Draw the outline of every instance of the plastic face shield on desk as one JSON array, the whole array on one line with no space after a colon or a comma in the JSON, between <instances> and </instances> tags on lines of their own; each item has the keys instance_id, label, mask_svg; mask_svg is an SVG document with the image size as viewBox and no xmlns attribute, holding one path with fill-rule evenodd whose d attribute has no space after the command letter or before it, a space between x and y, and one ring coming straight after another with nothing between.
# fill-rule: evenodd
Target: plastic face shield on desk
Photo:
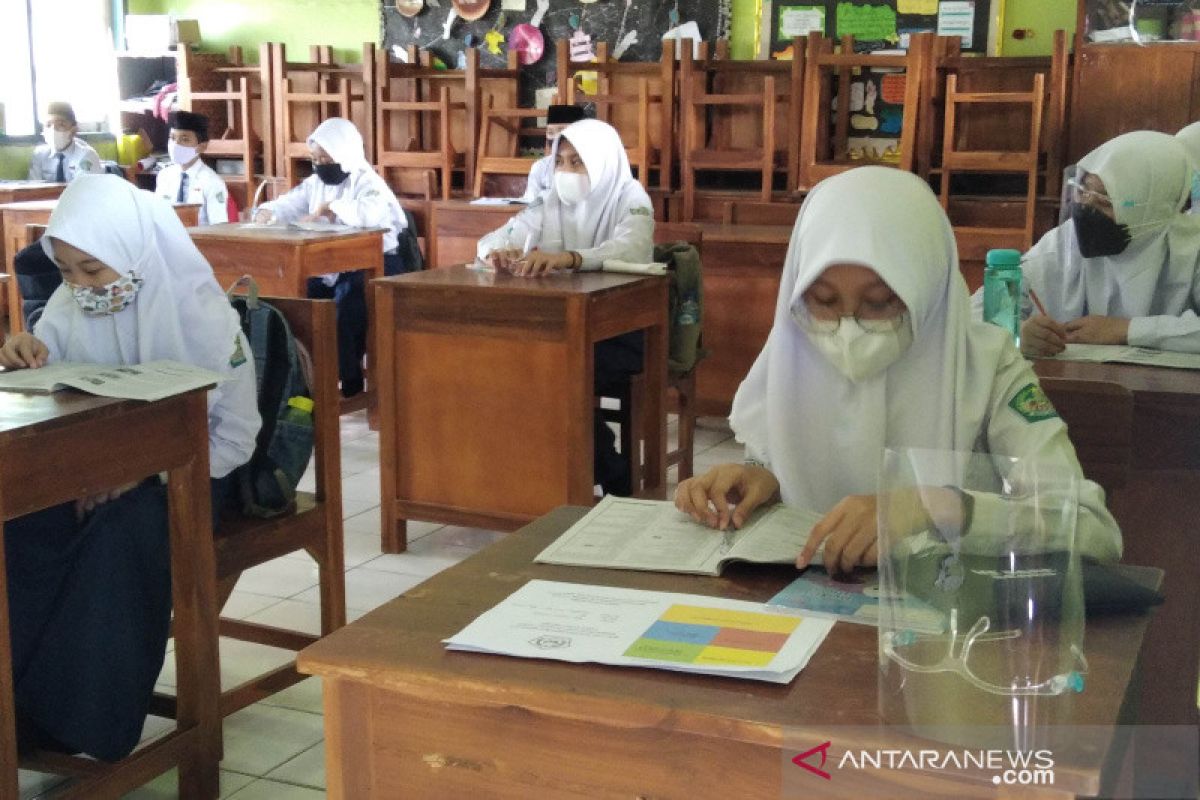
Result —
<instances>
[{"instance_id":1,"label":"plastic face shield on desk","mask_svg":"<svg viewBox=\"0 0 1200 800\"><path fill-rule=\"evenodd\" d=\"M1087 666L1083 650L1084 611L1079 558L1074 545L1079 491L1074 465L1036 462L984 454L919 450L887 450L884 455L878 506L881 604L879 650L881 707L889 721L905 723L935 721L961 723L989 707L998 712L1013 698L1055 698L1085 691Z\"/></svg>"}]
</instances>

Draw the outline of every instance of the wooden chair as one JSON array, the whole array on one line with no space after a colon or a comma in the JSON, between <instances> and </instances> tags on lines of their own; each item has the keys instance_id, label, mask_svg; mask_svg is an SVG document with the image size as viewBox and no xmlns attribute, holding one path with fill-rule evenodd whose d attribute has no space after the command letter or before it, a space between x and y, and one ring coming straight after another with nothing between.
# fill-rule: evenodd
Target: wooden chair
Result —
<instances>
[{"instance_id":1,"label":"wooden chair","mask_svg":"<svg viewBox=\"0 0 1200 800\"><path fill-rule=\"evenodd\" d=\"M489 97L485 101L481 124L473 186L473 196L478 197L488 196L489 177L504 176L516 179L526 179L532 167L539 158L519 155L519 136L544 133L544 129L535 125L546 113L543 109L499 108L492 107L496 98ZM534 126L521 127L524 120L535 120ZM494 138L494 132L498 128L501 136ZM502 139L497 147L497 138Z\"/></svg>"},{"instance_id":2,"label":"wooden chair","mask_svg":"<svg viewBox=\"0 0 1200 800\"><path fill-rule=\"evenodd\" d=\"M274 86L275 169L286 178L290 186L296 185L304 177L297 169L298 162L310 160L307 137L319 123L331 117L342 117L352 120L363 136L365 155L370 163L373 159L375 115L373 111L376 47L370 42L363 44L361 65L342 65L332 62L332 49L325 45L310 47L310 62L287 62L285 46L281 43L270 43L271 74Z\"/></svg>"},{"instance_id":3,"label":"wooden chair","mask_svg":"<svg viewBox=\"0 0 1200 800\"><path fill-rule=\"evenodd\" d=\"M788 189L796 184L800 153L800 117L805 81L806 59L803 55L791 61L730 61L703 56L699 62L691 59L691 48L683 48L680 72L680 149L683 221L696 220L698 172L757 174L759 190L749 197L765 204L773 201L775 175L783 172Z\"/></svg>"},{"instance_id":4,"label":"wooden chair","mask_svg":"<svg viewBox=\"0 0 1200 800\"><path fill-rule=\"evenodd\" d=\"M958 92L957 75L947 76L944 136L941 161L940 202L949 214L951 184L955 173L1023 174L1026 182L1024 222L1020 228L981 227L954 227L961 252L973 249L1011 248L1026 251L1033 245L1038 192L1039 146L1044 95L1044 75L1034 74L1032 89L1024 92ZM1023 150L989 151L959 149L958 127L959 107L974 108L984 105L1003 107L1010 118L1025 118L1021 106L1028 108L1028 137Z\"/></svg>"},{"instance_id":5,"label":"wooden chair","mask_svg":"<svg viewBox=\"0 0 1200 800\"><path fill-rule=\"evenodd\" d=\"M1114 493L1125 485L1129 473L1133 444L1133 393L1119 383L1042 377L1040 384L1067 426L1069 436L1079 458L1085 477L1096 482L1104 489L1110 504Z\"/></svg>"},{"instance_id":6,"label":"wooden chair","mask_svg":"<svg viewBox=\"0 0 1200 800\"><path fill-rule=\"evenodd\" d=\"M644 188L651 188L651 170L657 171L655 186L663 190L671 189L676 125L676 74L675 41L663 41L661 59L657 62L620 62L609 57L607 41L596 45L596 59L590 62L571 62L569 55L569 42L559 40L556 55L559 100L568 104L583 102L594 104L597 118L614 126L622 135L631 166ZM597 91L590 94L582 92L575 77L582 71L597 75Z\"/></svg>"},{"instance_id":7,"label":"wooden chair","mask_svg":"<svg viewBox=\"0 0 1200 800\"><path fill-rule=\"evenodd\" d=\"M241 176L222 175L231 194L242 209L250 206L259 174L274 175L274 150L272 106L271 48L265 42L261 48L258 66L245 64L240 46L231 47L227 55L195 53L185 47L177 49L178 101L182 109L208 116L211 137L204 153L206 159L235 159L243 163Z\"/></svg>"},{"instance_id":8,"label":"wooden chair","mask_svg":"<svg viewBox=\"0 0 1200 800\"><path fill-rule=\"evenodd\" d=\"M293 552L305 551L318 563L322 636L346 624L339 416L335 310L333 301L263 297L284 315L297 341L309 351L313 367L312 384L315 437L315 492L299 492L295 510L272 520L238 516L223 519L214 537L219 603L222 607L244 571ZM295 669L294 661L222 693L221 713L228 715L304 679ZM267 625L222 617L220 623L220 635L298 652L321 637ZM173 716L173 697L156 696L155 713Z\"/></svg>"},{"instance_id":9,"label":"wooden chair","mask_svg":"<svg viewBox=\"0 0 1200 800\"><path fill-rule=\"evenodd\" d=\"M868 163L878 163L913 172L916 161L917 132L924 64L932 46L932 34L914 34L905 55L878 55L853 53L853 40L845 36L840 53L833 52L832 42L813 32L807 40L800 144L799 191L806 192L825 178ZM849 87L852 74L857 70L869 70L873 68L903 69L906 75L903 105L905 110L899 139L897 162L883 161L852 160L847 151L850 118ZM835 76L838 83L838 96L847 102L839 102L831 136L830 116L833 103Z\"/></svg>"}]
</instances>

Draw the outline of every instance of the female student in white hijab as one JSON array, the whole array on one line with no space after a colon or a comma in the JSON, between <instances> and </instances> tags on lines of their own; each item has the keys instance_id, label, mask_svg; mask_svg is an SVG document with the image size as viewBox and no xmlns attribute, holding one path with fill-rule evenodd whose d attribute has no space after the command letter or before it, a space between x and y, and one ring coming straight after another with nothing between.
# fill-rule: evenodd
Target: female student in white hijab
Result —
<instances>
[{"instance_id":1,"label":"female student in white hijab","mask_svg":"<svg viewBox=\"0 0 1200 800\"><path fill-rule=\"evenodd\" d=\"M407 227L405 216L395 196L366 159L362 136L351 121L341 118L330 118L321 123L307 139L315 172L284 196L259 206L254 219L258 223L326 221L364 228L386 228L383 238L385 275L408 271L399 252L399 234ZM364 273L357 271L332 274L309 280L308 297L335 300L337 308L340 383L342 394L348 397L360 393L363 388L362 361L366 346L367 314Z\"/></svg>"},{"instance_id":2,"label":"female student in white hijab","mask_svg":"<svg viewBox=\"0 0 1200 800\"><path fill-rule=\"evenodd\" d=\"M823 542L825 565L837 573L876 563L876 493L884 448L901 448L992 452L1016 457L1057 459L1083 479L1066 427L1048 403L1034 373L1002 328L971 320L967 289L959 271L956 243L947 218L927 185L914 175L883 167L861 167L821 182L804 200L786 258L773 328L764 347L735 396L730 422L737 438L746 448L746 463L722 465L678 485L675 505L698 521L722 529L741 526L756 507L776 500L825 514L798 557L798 566L805 566ZM1081 481L1077 539L1081 553L1106 560L1120 557L1120 532L1105 507L1103 490L1090 481ZM987 498L976 498L974 519L980 519Z\"/></svg>"},{"instance_id":3,"label":"female student in white hijab","mask_svg":"<svg viewBox=\"0 0 1200 800\"><path fill-rule=\"evenodd\" d=\"M494 267L524 276L537 276L561 270L599 270L605 260L615 259L638 263L650 262L653 251L654 221L651 201L642 186L633 178L625 149L616 130L604 122L588 119L568 125L555 142L553 186L501 228L480 239L477 249L478 258ZM639 331L599 343L595 350L595 382L599 390L627 379L642 368L643 340ZM617 455L612 432L597 415L594 422L595 447L594 462L596 481L608 493L626 495L631 490L628 464Z\"/></svg>"},{"instance_id":4,"label":"female student in white hijab","mask_svg":"<svg viewBox=\"0 0 1200 800\"><path fill-rule=\"evenodd\" d=\"M1024 257L1022 266L1025 286L1034 289L1047 314L1033 313L1022 325L1021 347L1028 356L1057 355L1068 343L1123 344L1200 354L1200 218L1182 213L1191 193L1192 168L1183 145L1175 137L1155 131L1136 131L1113 138L1081 159L1067 188L1063 214L1071 217L1044 236ZM1026 303L1024 313L1032 313L1031 304Z\"/></svg>"},{"instance_id":5,"label":"female student in white hijab","mask_svg":"<svg viewBox=\"0 0 1200 800\"><path fill-rule=\"evenodd\" d=\"M88 754L107 761L122 758L137 744L167 643L171 602L168 527L164 489L156 478L13 520L4 526L18 723L23 743ZM170 205L114 175L79 176L62 194L41 242L64 276L32 333L15 334L0 349L0 366L31 369L60 360L125 365L165 358L220 372L228 379L208 394L211 475L215 505L231 497L232 471L251 457L260 425L253 360L234 311Z\"/></svg>"},{"instance_id":6,"label":"female student in white hijab","mask_svg":"<svg viewBox=\"0 0 1200 800\"><path fill-rule=\"evenodd\" d=\"M1200 120L1190 124L1177 132L1176 137L1185 148L1192 169L1190 214L1200 214Z\"/></svg>"}]
</instances>

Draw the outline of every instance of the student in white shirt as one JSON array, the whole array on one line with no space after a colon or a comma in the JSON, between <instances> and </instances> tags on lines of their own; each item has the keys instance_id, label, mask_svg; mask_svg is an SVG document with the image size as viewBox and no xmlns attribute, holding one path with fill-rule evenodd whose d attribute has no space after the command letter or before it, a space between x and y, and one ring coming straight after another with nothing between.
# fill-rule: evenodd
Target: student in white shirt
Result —
<instances>
[{"instance_id":1,"label":"student in white shirt","mask_svg":"<svg viewBox=\"0 0 1200 800\"><path fill-rule=\"evenodd\" d=\"M541 199L512 218L506 225L482 238L477 245L477 256L495 267L524 276L536 276L560 270L600 270L604 261L612 259L640 263L650 262L653 254L654 221L651 201L643 188L633 177L624 147L615 129L603 122L589 119L569 125L555 143L555 169L553 186ZM596 385L599 389L626 381L643 367L643 337L639 331L597 343L594 357ZM629 464L616 453L614 435L598 415L594 419L594 470L597 482L606 493L621 495L631 492Z\"/></svg>"},{"instance_id":2,"label":"student in white shirt","mask_svg":"<svg viewBox=\"0 0 1200 800\"><path fill-rule=\"evenodd\" d=\"M547 192L553 183L554 166L553 147L558 137L567 126L587 118L583 108L573 105L550 105L547 110L547 123L546 127L545 156L534 163L530 170L525 191L521 199L524 203L532 203Z\"/></svg>"},{"instance_id":3,"label":"student in white shirt","mask_svg":"<svg viewBox=\"0 0 1200 800\"><path fill-rule=\"evenodd\" d=\"M1080 479L1076 542L1082 554L1110 561L1121 554L1121 534L1106 508L1102 488L1084 478L1064 424L1048 402L1033 371L1003 329L972 319L966 286L959 271L956 242L945 214L927 185L912 174L881 167L860 167L821 182L807 197L798 216L785 262L773 327L764 348L737 392L729 422L746 449L746 463L721 465L678 485L675 504L698 521L718 528L740 527L756 507L776 500L825 514L796 560L804 567L824 542L824 562L834 573L877 563L876 495L881 458L885 447L993 453L1057 463ZM985 517L990 496L973 495L974 521Z\"/></svg>"},{"instance_id":4,"label":"student in white shirt","mask_svg":"<svg viewBox=\"0 0 1200 800\"><path fill-rule=\"evenodd\" d=\"M13 638L13 665L18 725L24 742L114 760L127 755L138 743L167 644L172 599L166 492L156 478L111 489L5 523L5 545ZM209 469L216 516L234 487L233 471L251 458L260 426L254 362L236 314L171 207L117 176L82 176L67 186L51 216L42 245L61 271L65 282L56 289L32 333L15 334L0 349L0 367L33 368L66 360L121 366L168 359L204 367L226 378L208 394ZM78 458L104 458L107 454L90 452L91 442L79 441ZM63 453L62 471L71 471L71 456ZM123 435L136 438L143 432L130 428Z\"/></svg>"},{"instance_id":5,"label":"student in white shirt","mask_svg":"<svg viewBox=\"0 0 1200 800\"><path fill-rule=\"evenodd\" d=\"M1033 314L1022 325L1021 348L1030 357L1060 353L1067 343L1123 344L1200 354L1200 217L1182 213L1191 193L1193 170L1183 145L1178 138L1155 131L1135 131L1111 139L1080 160L1073 180L1068 183L1064 212L1071 217L1044 236L1024 257L1022 267L1025 286L1035 290L1048 315Z\"/></svg>"},{"instance_id":6,"label":"student in white shirt","mask_svg":"<svg viewBox=\"0 0 1200 800\"><path fill-rule=\"evenodd\" d=\"M1200 121L1187 125L1177 133L1176 137L1185 148L1192 168L1192 173L1190 214L1200 214Z\"/></svg>"},{"instance_id":7,"label":"student in white shirt","mask_svg":"<svg viewBox=\"0 0 1200 800\"><path fill-rule=\"evenodd\" d=\"M102 173L104 169L98 154L91 146L76 136L78 129L77 121L72 106L64 102L51 102L48 107L46 116L43 122L43 136L46 143L35 147L28 174L28 180L56 182L69 182L79 175L91 173Z\"/></svg>"},{"instance_id":8,"label":"student in white shirt","mask_svg":"<svg viewBox=\"0 0 1200 800\"><path fill-rule=\"evenodd\" d=\"M168 118L170 128L168 150L172 163L158 172L155 193L172 203L200 204L199 225L207 225L229 222L228 195L226 185L219 175L201 159L208 142L208 120L204 115L183 111L173 111Z\"/></svg>"},{"instance_id":9,"label":"student in white shirt","mask_svg":"<svg viewBox=\"0 0 1200 800\"><path fill-rule=\"evenodd\" d=\"M307 139L315 172L285 195L259 207L254 220L261 223L323 220L358 227L381 227L386 229L383 240L385 274L393 275L407 270L398 248L400 232L407 227L405 216L394 194L366 160L362 136L351 121L340 118L331 118L321 123ZM339 366L342 394L347 397L360 393L363 388L362 361L366 345L367 311L363 273L358 271L332 274L309 280L308 297L332 297L337 303Z\"/></svg>"}]
</instances>

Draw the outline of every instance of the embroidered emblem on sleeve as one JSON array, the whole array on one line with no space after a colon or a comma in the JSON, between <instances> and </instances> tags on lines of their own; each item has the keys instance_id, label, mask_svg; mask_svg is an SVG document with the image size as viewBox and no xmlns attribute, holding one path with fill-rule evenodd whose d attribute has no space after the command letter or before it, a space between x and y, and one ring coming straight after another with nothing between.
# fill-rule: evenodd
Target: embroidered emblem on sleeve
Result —
<instances>
[{"instance_id":1,"label":"embroidered emblem on sleeve","mask_svg":"<svg viewBox=\"0 0 1200 800\"><path fill-rule=\"evenodd\" d=\"M1008 404L1015 412L1031 423L1059 416L1053 405L1041 387L1035 383L1030 383L1015 394Z\"/></svg>"},{"instance_id":2,"label":"embroidered emblem on sleeve","mask_svg":"<svg viewBox=\"0 0 1200 800\"><path fill-rule=\"evenodd\" d=\"M645 207L634 207L629 210L629 215L634 215L652 217L653 215L652 209Z\"/></svg>"},{"instance_id":3,"label":"embroidered emblem on sleeve","mask_svg":"<svg viewBox=\"0 0 1200 800\"><path fill-rule=\"evenodd\" d=\"M242 345L241 336L235 335L235 347L229 362L231 367L237 367L246 362L246 357Z\"/></svg>"}]
</instances>

